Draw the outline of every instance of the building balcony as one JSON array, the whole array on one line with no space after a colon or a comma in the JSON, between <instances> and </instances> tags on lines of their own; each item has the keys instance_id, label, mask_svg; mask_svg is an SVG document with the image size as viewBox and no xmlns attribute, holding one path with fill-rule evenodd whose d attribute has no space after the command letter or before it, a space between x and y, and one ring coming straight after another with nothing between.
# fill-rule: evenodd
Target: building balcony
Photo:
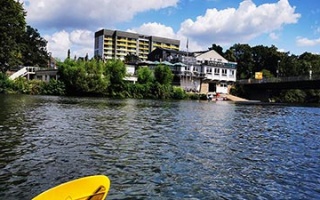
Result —
<instances>
[{"instance_id":1,"label":"building balcony","mask_svg":"<svg viewBox=\"0 0 320 200\"><path fill-rule=\"evenodd\" d=\"M127 42L127 39L125 38L117 38L117 42Z\"/></svg>"},{"instance_id":2,"label":"building balcony","mask_svg":"<svg viewBox=\"0 0 320 200\"><path fill-rule=\"evenodd\" d=\"M117 43L117 46L127 46L127 44L125 43Z\"/></svg>"}]
</instances>

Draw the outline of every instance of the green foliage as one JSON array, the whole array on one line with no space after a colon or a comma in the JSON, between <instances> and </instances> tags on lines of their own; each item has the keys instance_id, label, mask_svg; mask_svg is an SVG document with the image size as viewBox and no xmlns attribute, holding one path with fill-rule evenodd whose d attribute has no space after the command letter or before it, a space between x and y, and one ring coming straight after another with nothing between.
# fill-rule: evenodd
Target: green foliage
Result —
<instances>
[{"instance_id":1,"label":"green foliage","mask_svg":"<svg viewBox=\"0 0 320 200\"><path fill-rule=\"evenodd\" d=\"M243 97L247 97L248 96L242 85L236 85L236 86L231 88L230 90L230 94L237 96Z\"/></svg>"},{"instance_id":2,"label":"green foliage","mask_svg":"<svg viewBox=\"0 0 320 200\"><path fill-rule=\"evenodd\" d=\"M320 103L320 89L315 90L313 89L311 90L307 90L305 91L307 96L306 98L306 102L311 103Z\"/></svg>"},{"instance_id":3,"label":"green foliage","mask_svg":"<svg viewBox=\"0 0 320 200\"><path fill-rule=\"evenodd\" d=\"M41 94L46 95L59 95L57 96L65 95L65 86L63 82L58 80L52 79L48 82L50 83L43 83L41 91Z\"/></svg>"},{"instance_id":4,"label":"green foliage","mask_svg":"<svg viewBox=\"0 0 320 200\"><path fill-rule=\"evenodd\" d=\"M175 99L185 99L187 96L186 92L180 87L173 87L172 98Z\"/></svg>"},{"instance_id":5,"label":"green foliage","mask_svg":"<svg viewBox=\"0 0 320 200\"><path fill-rule=\"evenodd\" d=\"M13 82L11 81L5 73L0 72L0 93L11 93L12 91L13 86Z\"/></svg>"},{"instance_id":6,"label":"green foliage","mask_svg":"<svg viewBox=\"0 0 320 200\"><path fill-rule=\"evenodd\" d=\"M128 54L124 57L125 61L125 63L135 63L141 60L136 54L132 54L130 53Z\"/></svg>"},{"instance_id":7,"label":"green foliage","mask_svg":"<svg viewBox=\"0 0 320 200\"><path fill-rule=\"evenodd\" d=\"M114 97L118 97L118 94L122 92L124 88L124 79L126 75L126 68L124 63L120 60L109 60L106 65L106 74L108 75L111 86L111 87L108 88L108 93L109 95Z\"/></svg>"},{"instance_id":8,"label":"green foliage","mask_svg":"<svg viewBox=\"0 0 320 200\"><path fill-rule=\"evenodd\" d=\"M144 98L149 99L153 99L154 97L151 92L152 84L143 84L137 83L135 84L128 84L128 97L132 98L136 98L140 99Z\"/></svg>"},{"instance_id":9,"label":"green foliage","mask_svg":"<svg viewBox=\"0 0 320 200\"><path fill-rule=\"evenodd\" d=\"M67 58L64 62L59 64L59 71L62 81L65 85L67 94L74 95L81 95L96 96L105 95L110 84L109 75L106 74L106 65L101 61L94 60L88 61L74 61Z\"/></svg>"},{"instance_id":10,"label":"green foliage","mask_svg":"<svg viewBox=\"0 0 320 200\"><path fill-rule=\"evenodd\" d=\"M17 93L26 94L37 95L41 94L42 88L44 84L44 82L40 80L32 80L28 81L26 78L20 77L14 80L14 89Z\"/></svg>"},{"instance_id":11,"label":"green foliage","mask_svg":"<svg viewBox=\"0 0 320 200\"><path fill-rule=\"evenodd\" d=\"M25 16L26 14L21 3L14 0L1 0L0 3L0 45L0 68L1 72L6 72L10 66L15 66L21 63L21 47L19 43L22 39L24 32L26 23L25 20Z\"/></svg>"},{"instance_id":12,"label":"green foliage","mask_svg":"<svg viewBox=\"0 0 320 200\"><path fill-rule=\"evenodd\" d=\"M106 65L106 75L107 73L110 77L110 82L112 85L121 84L123 83L123 80L126 75L126 71L125 64L120 60L109 60Z\"/></svg>"},{"instance_id":13,"label":"green foliage","mask_svg":"<svg viewBox=\"0 0 320 200\"><path fill-rule=\"evenodd\" d=\"M173 78L174 75L173 74L171 70L168 66L164 65L159 65L155 67L154 72L155 81L162 85L171 85Z\"/></svg>"},{"instance_id":14,"label":"green foliage","mask_svg":"<svg viewBox=\"0 0 320 200\"><path fill-rule=\"evenodd\" d=\"M214 50L220 55L224 57L223 48L221 46L214 44L212 44L212 47L209 47L209 50Z\"/></svg>"},{"instance_id":15,"label":"green foliage","mask_svg":"<svg viewBox=\"0 0 320 200\"><path fill-rule=\"evenodd\" d=\"M18 92L18 93L27 94L31 91L30 90L29 84L27 80L28 79L22 78L24 77L20 77L14 80L14 90Z\"/></svg>"},{"instance_id":16,"label":"green foliage","mask_svg":"<svg viewBox=\"0 0 320 200\"><path fill-rule=\"evenodd\" d=\"M153 72L147 67L142 67L138 69L137 72L138 79L138 83L143 84L148 84L153 82L154 80Z\"/></svg>"},{"instance_id":17,"label":"green foliage","mask_svg":"<svg viewBox=\"0 0 320 200\"><path fill-rule=\"evenodd\" d=\"M205 94L191 93L186 93L186 97L187 99L196 100L200 100L200 99L202 95L207 96ZM203 99L205 100L208 98Z\"/></svg>"},{"instance_id":18,"label":"green foliage","mask_svg":"<svg viewBox=\"0 0 320 200\"><path fill-rule=\"evenodd\" d=\"M227 50L224 54L226 59L237 62L237 79L243 79L252 78L255 72L266 70L270 72L270 75L268 72L268 77L285 76L295 76L308 75L310 70L312 70L313 74L320 74L320 55L310 53L306 52L299 56L292 54L288 52L281 52L274 46L269 47L261 45L259 45L252 47L247 44L235 44Z\"/></svg>"},{"instance_id":19,"label":"green foliage","mask_svg":"<svg viewBox=\"0 0 320 200\"><path fill-rule=\"evenodd\" d=\"M280 100L283 102L290 103L303 103L305 102L306 94L303 90L295 89L291 89L293 90L286 90L282 92L281 92L280 96Z\"/></svg>"},{"instance_id":20,"label":"green foliage","mask_svg":"<svg viewBox=\"0 0 320 200\"><path fill-rule=\"evenodd\" d=\"M48 62L48 55L46 47L47 43L40 35L37 30L31 27L26 25L25 17L26 13L23 8L23 4L18 1L14 0L2 0L0 3L0 58L0 71L5 72L11 67L15 67L19 65L34 66L38 65L39 67L47 66Z\"/></svg>"},{"instance_id":21,"label":"green foliage","mask_svg":"<svg viewBox=\"0 0 320 200\"><path fill-rule=\"evenodd\" d=\"M225 56L228 60L233 61L235 57L237 64L237 79L244 79L253 78L255 72L261 71L263 72L263 76L269 78L276 77L309 76L311 69L313 76L320 76L320 55L307 52L304 53L299 56L292 54L289 52L279 52L275 46L267 47L268 46L259 45L251 47L247 44L235 44L226 51ZM306 90L305 91L299 90L285 90L280 93L275 90L272 93L275 100L282 102L300 103L305 102L317 102L320 100L315 89L313 92ZM232 94L243 97L246 97L246 91L238 85L231 92Z\"/></svg>"},{"instance_id":22,"label":"green foliage","mask_svg":"<svg viewBox=\"0 0 320 200\"><path fill-rule=\"evenodd\" d=\"M153 97L157 99L170 99L173 89L174 88L170 85L168 84L161 84L158 82L156 82L153 86L151 90L151 94L153 94Z\"/></svg>"},{"instance_id":23,"label":"green foliage","mask_svg":"<svg viewBox=\"0 0 320 200\"><path fill-rule=\"evenodd\" d=\"M23 65L28 66L34 66L47 67L49 58L48 53L46 48L47 42L46 40L41 37L37 29L35 29L28 25L26 28L26 30L23 35L21 43L22 53L22 59Z\"/></svg>"},{"instance_id":24,"label":"green foliage","mask_svg":"<svg viewBox=\"0 0 320 200\"><path fill-rule=\"evenodd\" d=\"M271 78L275 76L270 72L270 71L266 69L262 69L262 71L261 71L263 75L263 77L267 78Z\"/></svg>"}]
</instances>

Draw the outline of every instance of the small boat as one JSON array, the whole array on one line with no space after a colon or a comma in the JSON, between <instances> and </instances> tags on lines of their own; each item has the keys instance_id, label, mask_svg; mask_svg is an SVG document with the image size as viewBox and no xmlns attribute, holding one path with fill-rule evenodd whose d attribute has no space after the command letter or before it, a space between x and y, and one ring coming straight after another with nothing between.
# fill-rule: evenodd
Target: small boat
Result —
<instances>
[{"instance_id":1,"label":"small boat","mask_svg":"<svg viewBox=\"0 0 320 200\"><path fill-rule=\"evenodd\" d=\"M61 184L43 192L32 199L33 200L104 200L108 193L110 186L110 181L108 177L104 175L95 175L93 176L89 176L77 179Z\"/></svg>"}]
</instances>

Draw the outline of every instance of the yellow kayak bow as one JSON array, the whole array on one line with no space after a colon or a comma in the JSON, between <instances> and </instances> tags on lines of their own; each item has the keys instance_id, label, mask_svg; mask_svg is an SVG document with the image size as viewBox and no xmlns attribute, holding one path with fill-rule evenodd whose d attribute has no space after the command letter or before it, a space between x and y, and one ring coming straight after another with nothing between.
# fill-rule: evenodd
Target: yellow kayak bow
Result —
<instances>
[{"instance_id":1,"label":"yellow kayak bow","mask_svg":"<svg viewBox=\"0 0 320 200\"><path fill-rule=\"evenodd\" d=\"M103 175L95 175L81 178L64 183L45 191L32 199L33 200L104 200L106 197L110 187L110 181L108 177Z\"/></svg>"}]
</instances>

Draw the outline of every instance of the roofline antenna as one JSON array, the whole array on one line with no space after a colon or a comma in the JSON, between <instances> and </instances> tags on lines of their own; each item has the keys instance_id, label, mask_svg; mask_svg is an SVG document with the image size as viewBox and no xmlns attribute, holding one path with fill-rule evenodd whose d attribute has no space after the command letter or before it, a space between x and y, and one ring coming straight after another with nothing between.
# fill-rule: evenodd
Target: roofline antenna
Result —
<instances>
[{"instance_id":1,"label":"roofline antenna","mask_svg":"<svg viewBox=\"0 0 320 200\"><path fill-rule=\"evenodd\" d=\"M187 47L187 57L189 53L188 49L189 47L189 39L187 37L186 49Z\"/></svg>"}]
</instances>

